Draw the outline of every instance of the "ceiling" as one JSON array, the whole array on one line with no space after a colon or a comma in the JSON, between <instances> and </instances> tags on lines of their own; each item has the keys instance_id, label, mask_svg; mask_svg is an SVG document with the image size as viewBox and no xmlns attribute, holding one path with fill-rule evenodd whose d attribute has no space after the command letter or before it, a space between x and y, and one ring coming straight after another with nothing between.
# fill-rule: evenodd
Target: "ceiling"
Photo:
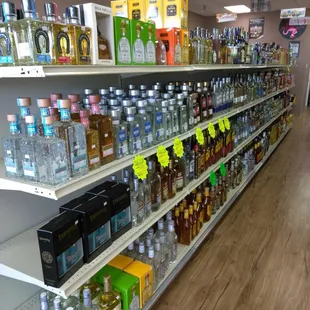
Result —
<instances>
[{"instance_id":1,"label":"ceiling","mask_svg":"<svg viewBox=\"0 0 310 310\"><path fill-rule=\"evenodd\" d=\"M251 0L189 0L189 10L195 13L205 16L214 16L219 13L229 12L224 9L224 6L239 5L243 4L251 8ZM291 8L306 7L310 8L310 0L271 0L272 11L280 10L286 8ZM205 6L205 9L202 7Z\"/></svg>"}]
</instances>

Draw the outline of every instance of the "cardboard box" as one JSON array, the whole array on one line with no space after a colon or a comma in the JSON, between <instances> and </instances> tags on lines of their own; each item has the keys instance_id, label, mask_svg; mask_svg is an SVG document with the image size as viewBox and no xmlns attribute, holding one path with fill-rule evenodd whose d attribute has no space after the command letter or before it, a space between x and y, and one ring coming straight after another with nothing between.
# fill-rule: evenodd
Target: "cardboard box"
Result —
<instances>
[{"instance_id":1,"label":"cardboard box","mask_svg":"<svg viewBox=\"0 0 310 310\"><path fill-rule=\"evenodd\" d=\"M59 287L66 282L69 278L73 276L76 271L83 266L84 262L83 242L82 241L81 226L78 214L73 212L63 212L40 228L39 228L37 232L42 266L44 281L45 284L53 287Z\"/></svg>"},{"instance_id":2,"label":"cardboard box","mask_svg":"<svg viewBox=\"0 0 310 310\"><path fill-rule=\"evenodd\" d=\"M167 64L170 65L176 65L181 64L181 63L181 59L179 56L176 60L175 54L175 52L177 45L177 43L179 48L181 47L180 38L179 40L181 28L162 28L160 29L156 29L156 37L157 37L161 40L162 40L166 47L167 55ZM179 59L180 61L175 61Z\"/></svg>"},{"instance_id":3,"label":"cardboard box","mask_svg":"<svg viewBox=\"0 0 310 310\"><path fill-rule=\"evenodd\" d=\"M132 65L131 48L132 50L131 43L130 22L128 18L118 17L114 17L114 32L115 42L116 64L119 65Z\"/></svg>"},{"instance_id":4,"label":"cardboard box","mask_svg":"<svg viewBox=\"0 0 310 310\"><path fill-rule=\"evenodd\" d=\"M136 310L141 309L140 306L140 302L139 295L140 297L139 284L139 279L136 277L127 273L123 272L121 275L112 281L112 288L117 291L121 294L122 305L122 309L125 310L130 310L134 309Z\"/></svg>"},{"instance_id":5,"label":"cardboard box","mask_svg":"<svg viewBox=\"0 0 310 310\"><path fill-rule=\"evenodd\" d=\"M92 277L92 280L96 283L103 285L104 285L104 276L110 275L112 284L113 284L114 280L118 277L124 272L121 270L108 265L105 265L100 271L96 273L96 275Z\"/></svg>"},{"instance_id":6,"label":"cardboard box","mask_svg":"<svg viewBox=\"0 0 310 310\"><path fill-rule=\"evenodd\" d=\"M92 49L92 64L109 65L115 65L114 41L113 26L113 21L112 12L111 8L103 6L98 4L92 3L88 3L81 5L76 5L79 9L79 15L84 17L84 24L92 29L91 35Z\"/></svg>"},{"instance_id":7,"label":"cardboard box","mask_svg":"<svg viewBox=\"0 0 310 310\"><path fill-rule=\"evenodd\" d=\"M111 260L108 264L108 265L118 269L122 270L122 271L127 267L133 262L133 259L129 257L122 255L117 255L116 257Z\"/></svg>"},{"instance_id":8,"label":"cardboard box","mask_svg":"<svg viewBox=\"0 0 310 310\"><path fill-rule=\"evenodd\" d=\"M153 20L151 21L155 22L155 26L157 29L163 27L164 20L163 1L164 0L145 0L146 12L146 20Z\"/></svg>"},{"instance_id":9,"label":"cardboard box","mask_svg":"<svg viewBox=\"0 0 310 310\"><path fill-rule=\"evenodd\" d=\"M139 261L135 261L127 267L124 271L129 274L133 275L139 279L140 301L140 308L143 308L151 297L152 297L154 290L153 275L153 271L151 266L143 263Z\"/></svg>"},{"instance_id":10,"label":"cardboard box","mask_svg":"<svg viewBox=\"0 0 310 310\"><path fill-rule=\"evenodd\" d=\"M146 21L146 19L145 0L128 0L128 18L131 20L135 20Z\"/></svg>"},{"instance_id":11,"label":"cardboard box","mask_svg":"<svg viewBox=\"0 0 310 310\"><path fill-rule=\"evenodd\" d=\"M127 0L113 0L112 2L111 0L111 6L113 18L115 16L128 18L128 9Z\"/></svg>"},{"instance_id":12,"label":"cardboard box","mask_svg":"<svg viewBox=\"0 0 310 310\"><path fill-rule=\"evenodd\" d=\"M163 0L164 21L163 26L165 28L176 27L188 29L188 1L186 0Z\"/></svg>"},{"instance_id":13,"label":"cardboard box","mask_svg":"<svg viewBox=\"0 0 310 310\"><path fill-rule=\"evenodd\" d=\"M145 23L143 30L145 32L144 37L146 38L145 47L145 61L147 65L156 65L156 42L155 44L156 36L156 31L155 24L151 23Z\"/></svg>"},{"instance_id":14,"label":"cardboard box","mask_svg":"<svg viewBox=\"0 0 310 310\"><path fill-rule=\"evenodd\" d=\"M131 20L129 21L130 29L130 36L131 54L132 64L135 65L145 65L146 63L146 53L145 49L148 37L146 31L145 32L146 27L147 27L145 23L138 20Z\"/></svg>"}]
</instances>

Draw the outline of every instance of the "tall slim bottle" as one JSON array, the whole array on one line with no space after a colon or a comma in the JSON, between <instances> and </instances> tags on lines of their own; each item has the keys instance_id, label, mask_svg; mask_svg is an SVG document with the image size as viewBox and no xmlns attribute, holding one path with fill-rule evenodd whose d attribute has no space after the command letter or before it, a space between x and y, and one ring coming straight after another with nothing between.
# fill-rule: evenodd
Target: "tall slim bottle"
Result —
<instances>
[{"instance_id":1,"label":"tall slim bottle","mask_svg":"<svg viewBox=\"0 0 310 310\"><path fill-rule=\"evenodd\" d=\"M182 228L182 239L183 239L181 243L185 245L190 245L192 240L192 229L191 224L189 220L189 212L188 210L184 210L184 220Z\"/></svg>"},{"instance_id":2,"label":"tall slim bottle","mask_svg":"<svg viewBox=\"0 0 310 310\"><path fill-rule=\"evenodd\" d=\"M161 181L160 177L157 173L156 171L155 162L150 160L148 163L148 169L149 173L148 174L149 182L151 189L151 196L152 210L153 212L157 211L160 207L162 199L161 196Z\"/></svg>"}]
</instances>

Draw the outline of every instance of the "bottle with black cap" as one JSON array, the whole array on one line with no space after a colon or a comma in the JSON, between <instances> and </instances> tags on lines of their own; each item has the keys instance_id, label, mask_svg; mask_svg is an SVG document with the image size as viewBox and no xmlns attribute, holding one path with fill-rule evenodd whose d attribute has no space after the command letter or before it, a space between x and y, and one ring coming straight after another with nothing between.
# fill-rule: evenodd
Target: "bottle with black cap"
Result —
<instances>
[{"instance_id":1,"label":"bottle with black cap","mask_svg":"<svg viewBox=\"0 0 310 310\"><path fill-rule=\"evenodd\" d=\"M38 19L37 16L34 0L22 0L22 9L24 14L24 18L17 21L14 25L13 31L15 36L18 58L18 63L23 65L42 64L52 64L53 47L52 32L52 28L50 23Z\"/></svg>"},{"instance_id":2,"label":"bottle with black cap","mask_svg":"<svg viewBox=\"0 0 310 310\"><path fill-rule=\"evenodd\" d=\"M1 47L0 66L5 66L16 65L17 56L16 51L14 38L13 34L13 30L16 19L16 15L15 4L8 2L3 2L0 8L0 36L4 39L5 45Z\"/></svg>"}]
</instances>

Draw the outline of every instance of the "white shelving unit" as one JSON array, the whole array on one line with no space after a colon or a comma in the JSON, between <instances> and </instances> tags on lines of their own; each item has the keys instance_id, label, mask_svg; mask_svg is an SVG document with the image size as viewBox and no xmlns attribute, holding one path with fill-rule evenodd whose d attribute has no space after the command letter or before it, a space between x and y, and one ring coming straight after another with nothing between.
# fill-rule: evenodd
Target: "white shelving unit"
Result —
<instances>
[{"instance_id":1,"label":"white shelving unit","mask_svg":"<svg viewBox=\"0 0 310 310\"><path fill-rule=\"evenodd\" d=\"M145 231L155 223L180 201L209 177L211 171L218 170L222 162L226 163L284 113L291 108L288 106L258 130L242 142L234 151L217 163L213 165L198 178L190 183L172 199L162 205L159 211L155 212L138 227L134 227L117 240L106 250L99 256L89 264L86 264L77 272L64 284L59 288L49 287L44 284L39 250L39 246L37 240L37 226L0 245L0 275L6 276L15 279L36 285L40 287L55 293L65 298L69 296L84 283L96 273L113 258L128 246L132 242L136 239Z\"/></svg>"},{"instance_id":2,"label":"white shelving unit","mask_svg":"<svg viewBox=\"0 0 310 310\"><path fill-rule=\"evenodd\" d=\"M135 156L136 155L130 155L118 160L117 160L105 165L100 168L93 171L84 176L70 181L62 185L54 187L38 184L8 179L5 176L5 169L3 161L0 164L0 190L16 190L40 196L51 199L57 200L100 180L110 175L131 165ZM178 136L182 141L194 135L198 127L203 130L207 129L210 122L216 124L220 118L226 116L229 118L241 112L251 108L273 97L294 87L294 85L285 88L249 103L237 109L231 111L222 115L218 116L211 120L198 125L186 133L185 133ZM139 154L146 158L156 153L158 146L157 145L143 151ZM167 148L173 145L175 137L166 141L161 144Z\"/></svg>"}]
</instances>

